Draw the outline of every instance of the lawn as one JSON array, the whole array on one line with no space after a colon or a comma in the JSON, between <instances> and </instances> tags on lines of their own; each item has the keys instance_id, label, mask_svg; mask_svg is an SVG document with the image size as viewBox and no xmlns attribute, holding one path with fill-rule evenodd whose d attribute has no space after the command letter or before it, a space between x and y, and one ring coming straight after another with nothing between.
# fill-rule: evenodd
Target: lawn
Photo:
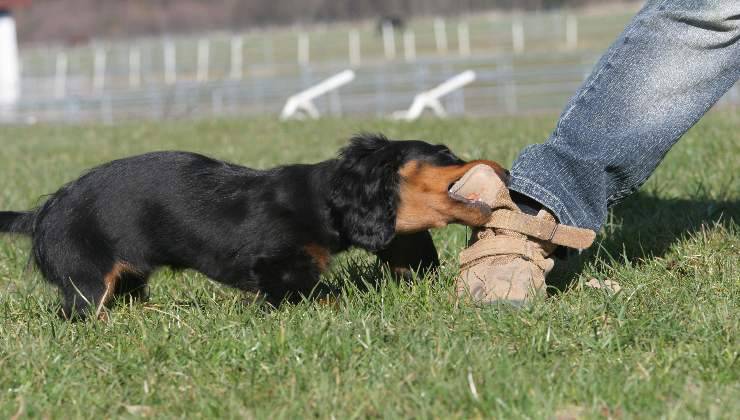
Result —
<instances>
[{"instance_id":1,"label":"lawn","mask_svg":"<svg viewBox=\"0 0 740 420\"><path fill-rule=\"evenodd\" d=\"M615 208L591 250L560 265L551 297L522 310L461 305L450 299L458 252L467 236L465 227L451 227L433 232L444 265L438 276L397 284L375 266L372 257L357 250L335 260L325 281L342 286L335 306L309 301L267 312L233 290L218 285L195 273L162 271L152 279L150 302L116 307L107 322L66 323L54 316L58 298L33 269L27 269L28 240L3 236L0 243L0 417L157 417L338 418L364 417L637 418L740 417L740 177L740 114L727 111L711 114L686 135L640 192ZM397 138L419 138L445 143L465 158L487 157L509 165L522 145L543 140L555 123L553 117L434 121L411 123L353 120L280 123L270 120L187 122L101 126L0 127L0 209L26 209L89 167L111 159L153 150L176 149L196 151L259 168L290 162L313 162L331 157L354 131L377 130ZM583 285L593 279L617 281L623 288L617 294Z\"/></svg>"}]
</instances>

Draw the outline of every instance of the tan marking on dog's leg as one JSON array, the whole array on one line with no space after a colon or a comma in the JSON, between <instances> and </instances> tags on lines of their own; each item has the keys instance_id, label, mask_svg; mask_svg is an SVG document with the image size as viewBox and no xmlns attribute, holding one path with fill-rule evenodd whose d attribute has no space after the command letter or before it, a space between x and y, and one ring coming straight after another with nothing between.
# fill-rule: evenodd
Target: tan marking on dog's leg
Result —
<instances>
[{"instance_id":1,"label":"tan marking on dog's leg","mask_svg":"<svg viewBox=\"0 0 740 420\"><path fill-rule=\"evenodd\" d=\"M127 264L120 262L116 262L110 272L106 274L103 280L105 286L105 290L99 301L96 311L96 318L103 320L107 320L107 315L103 310L104 306L108 303L113 296L115 292L116 285L121 275L125 271L132 271Z\"/></svg>"},{"instance_id":2,"label":"tan marking on dog's leg","mask_svg":"<svg viewBox=\"0 0 740 420\"><path fill-rule=\"evenodd\" d=\"M328 249L322 246L315 243L310 243L304 246L305 252L313 259L319 269L319 271L323 273L328 267L331 259L331 254Z\"/></svg>"}]
</instances>

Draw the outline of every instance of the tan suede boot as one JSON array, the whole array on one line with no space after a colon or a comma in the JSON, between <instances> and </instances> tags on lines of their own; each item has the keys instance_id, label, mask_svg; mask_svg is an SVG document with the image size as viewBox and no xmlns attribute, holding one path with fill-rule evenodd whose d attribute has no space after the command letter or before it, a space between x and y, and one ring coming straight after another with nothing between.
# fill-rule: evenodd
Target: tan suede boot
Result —
<instances>
[{"instance_id":1,"label":"tan suede boot","mask_svg":"<svg viewBox=\"0 0 740 420\"><path fill-rule=\"evenodd\" d=\"M479 200L489 205L493 210L489 222L483 227L474 229L469 246L460 253L461 272L456 282L456 293L463 298L468 298L476 303L505 302L520 306L536 297L545 294L545 277L553 269L554 261L550 256L559 245L580 249L589 247L596 236L594 231L558 224L554 216L544 209L536 216L528 215L520 211L511 199L508 188L490 167L479 164L466 173L450 190L450 195L459 200Z\"/></svg>"}]
</instances>

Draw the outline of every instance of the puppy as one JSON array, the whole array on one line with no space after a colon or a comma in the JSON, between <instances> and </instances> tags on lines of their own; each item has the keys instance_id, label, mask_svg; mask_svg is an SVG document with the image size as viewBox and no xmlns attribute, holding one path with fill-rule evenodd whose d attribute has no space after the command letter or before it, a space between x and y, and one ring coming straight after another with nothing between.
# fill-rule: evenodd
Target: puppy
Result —
<instances>
[{"instance_id":1,"label":"puppy","mask_svg":"<svg viewBox=\"0 0 740 420\"><path fill-rule=\"evenodd\" d=\"M391 141L381 135L358 135L335 158L315 164L288 165L266 170L255 170L192 153L180 152L156 152L113 161L93 169L55 192L41 207L25 212L0 212L0 231L32 236L32 258L46 280L59 288L63 299L60 315L67 318L101 315L101 311L115 296L141 295L152 272L161 266L196 270L225 285L262 294L275 306L286 298L294 300L310 293L329 264L332 255L354 246L376 253L396 271L433 268L439 263L428 229L454 223L482 225L491 213L485 205L454 200L449 196L447 188L478 162L488 164L504 178L506 171L493 161L464 162L443 145L432 145L422 141Z\"/></svg>"}]
</instances>

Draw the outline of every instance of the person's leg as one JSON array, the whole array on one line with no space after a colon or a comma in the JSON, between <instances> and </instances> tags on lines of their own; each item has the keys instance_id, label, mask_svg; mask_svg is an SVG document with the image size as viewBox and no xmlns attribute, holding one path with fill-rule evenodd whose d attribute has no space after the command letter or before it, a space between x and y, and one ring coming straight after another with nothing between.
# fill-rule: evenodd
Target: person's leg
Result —
<instances>
[{"instance_id":1,"label":"person's leg","mask_svg":"<svg viewBox=\"0 0 740 420\"><path fill-rule=\"evenodd\" d=\"M636 16L601 59L590 76L565 108L554 132L546 143L525 147L511 169L510 189L536 200L554 213L562 224L598 230L605 221L608 207L634 192L650 175L671 147L740 77L740 0L693 0L673 1L659 0L649 2Z\"/></svg>"},{"instance_id":2,"label":"person's leg","mask_svg":"<svg viewBox=\"0 0 740 420\"><path fill-rule=\"evenodd\" d=\"M654 0L645 6L601 59L588 79L566 107L553 134L546 143L527 147L514 163L508 188L493 176L475 168L452 187L463 198L475 193L493 208L492 215L486 226L475 231L470 246L460 253L461 270L456 285L457 294L479 303L523 303L544 292L545 277L553 266L552 254L557 245L581 249L588 247L606 218L607 207L635 191L653 171L670 148L740 77L740 2L736 0Z\"/></svg>"}]
</instances>

